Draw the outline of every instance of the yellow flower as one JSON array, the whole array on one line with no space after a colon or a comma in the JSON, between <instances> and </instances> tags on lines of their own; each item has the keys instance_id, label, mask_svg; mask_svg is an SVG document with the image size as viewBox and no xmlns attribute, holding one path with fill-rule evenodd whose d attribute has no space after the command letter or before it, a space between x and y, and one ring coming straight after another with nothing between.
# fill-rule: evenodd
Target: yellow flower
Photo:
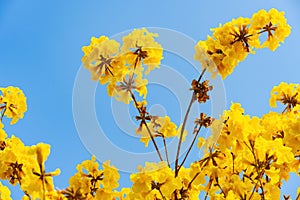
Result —
<instances>
[{"instance_id":1,"label":"yellow flower","mask_svg":"<svg viewBox=\"0 0 300 200\"><path fill-rule=\"evenodd\" d=\"M143 29L135 29L128 35L123 37L123 44L121 48L121 50L122 54L126 55L126 60L130 67L133 68L138 68L142 67L142 64L146 65L148 68L145 73L146 74L147 74L152 70L159 67L161 60L163 57L163 49L160 44L156 42L154 38L158 36L158 35L150 32L145 28L141 28Z\"/></svg>"},{"instance_id":2,"label":"yellow flower","mask_svg":"<svg viewBox=\"0 0 300 200\"><path fill-rule=\"evenodd\" d=\"M25 177L26 173L25 171L29 168L31 169L34 160L31 156L27 155L29 154L29 147L24 146L23 142L18 138L14 136L3 141L4 145L5 143L5 148L1 151L0 152L0 175L1 179L8 180L9 180L9 183L13 185L20 184L24 181L26 181Z\"/></svg>"},{"instance_id":3,"label":"yellow flower","mask_svg":"<svg viewBox=\"0 0 300 200\"><path fill-rule=\"evenodd\" d=\"M146 97L147 93L147 80L143 78L144 74L148 74L152 70L159 67L162 58L163 48L154 39L158 35L149 32L144 28L142 29L135 29L128 35L123 37L123 44L120 50L120 44L114 40L107 39L109 37L102 36L99 38L92 38L90 46L83 47L84 55L82 59L84 67L88 69L92 76L92 80L99 80L101 85L108 83L107 90L109 96L114 96L117 100L122 101L128 105L132 100L130 92L138 92L140 96ZM147 70L144 72L144 66L147 66Z\"/></svg>"},{"instance_id":4,"label":"yellow flower","mask_svg":"<svg viewBox=\"0 0 300 200\"><path fill-rule=\"evenodd\" d=\"M36 156L36 159L34 163L31 163L32 166L25 168L25 173L26 175L24 181L21 186L22 190L25 191L34 199L38 198L39 199L45 199L46 193L54 191L54 186L52 177L60 174L60 170L58 169L52 172L46 172L45 170L45 166L44 164L47 158L50 153L50 145L42 143L40 143L35 146L32 146L30 151L28 153Z\"/></svg>"},{"instance_id":5,"label":"yellow flower","mask_svg":"<svg viewBox=\"0 0 300 200\"><path fill-rule=\"evenodd\" d=\"M290 27L287 23L283 12L280 12L275 9L271 9L268 13L264 10L259 11L252 16L252 18L238 18L219 26L219 27L211 29L213 32L212 36L208 36L205 41L199 41L195 47L196 53L194 57L197 60L201 63L203 69L208 69L212 74L213 79L217 73L221 75L223 79L232 73L237 64L245 59L249 52L254 53L256 52L252 48L260 48L267 47L274 51L279 45L290 33ZM261 45L260 46L259 35L265 32L268 32L268 40Z\"/></svg>"},{"instance_id":6,"label":"yellow flower","mask_svg":"<svg viewBox=\"0 0 300 200\"><path fill-rule=\"evenodd\" d=\"M2 184L0 181L0 199L3 200L11 200L12 198L10 196L10 192L9 188L3 185Z\"/></svg>"},{"instance_id":7,"label":"yellow flower","mask_svg":"<svg viewBox=\"0 0 300 200\"><path fill-rule=\"evenodd\" d=\"M284 82L281 82L278 86L274 86L271 92L271 97L269 101L271 107L276 107L276 101L279 101L285 105L286 105L286 107L284 111L289 112L293 110L298 105L300 105L300 85L298 84L292 84L294 83L288 84Z\"/></svg>"},{"instance_id":8,"label":"yellow flower","mask_svg":"<svg viewBox=\"0 0 300 200\"><path fill-rule=\"evenodd\" d=\"M110 161L105 161L102 166L103 166L103 170L99 168L99 164L96 160L96 156L92 156L92 159L83 161L81 164L77 165L78 172L73 176L69 179L70 186L62 192L68 197L73 197L85 199L92 199L95 195L95 199L108 198L118 195L112 190L117 188L119 186L118 183L119 175L118 171L114 166L110 166Z\"/></svg>"},{"instance_id":9,"label":"yellow flower","mask_svg":"<svg viewBox=\"0 0 300 200\"><path fill-rule=\"evenodd\" d=\"M45 161L46 161L48 156L49 156L50 152L50 145L48 144L40 143L36 146L37 160L40 167L41 165L43 169L45 167L43 166Z\"/></svg>"},{"instance_id":10,"label":"yellow flower","mask_svg":"<svg viewBox=\"0 0 300 200\"><path fill-rule=\"evenodd\" d=\"M282 195L280 191L280 187L277 187L279 186L272 184L270 181L268 184L267 182L264 186L265 194L264 193L265 199L281 199Z\"/></svg>"},{"instance_id":11,"label":"yellow flower","mask_svg":"<svg viewBox=\"0 0 300 200\"><path fill-rule=\"evenodd\" d=\"M217 63L218 64L220 64L220 59L221 61L224 57L224 55L218 54L214 54L214 55L210 52L217 52L217 50L215 46L216 43L215 42L210 36L207 36L207 40L205 41L199 41L195 47L195 50L196 52L194 56L194 59L199 61L201 63L202 67L202 69L206 69L212 74L212 78L215 78L218 73Z\"/></svg>"},{"instance_id":12,"label":"yellow flower","mask_svg":"<svg viewBox=\"0 0 300 200\"><path fill-rule=\"evenodd\" d=\"M121 101L125 103L125 104L129 104L133 99L132 100L132 95L135 91L136 92L145 99L147 94L147 87L146 87L148 83L147 79L143 79L142 76L138 75L134 73L130 73L123 77L123 78L121 82L111 81L108 85L107 89L108 91L108 95L111 96L115 97L118 101Z\"/></svg>"},{"instance_id":13,"label":"yellow flower","mask_svg":"<svg viewBox=\"0 0 300 200\"><path fill-rule=\"evenodd\" d=\"M245 59L249 51L251 51L251 46L249 45L253 43L250 38L253 34L248 28L250 22L250 18L237 18L239 19L234 19L230 22L224 24L223 26L221 25L217 28L212 29L214 32L212 37L208 36L206 41L199 41L195 48L196 51L195 58L197 60L202 64L202 69L207 68L214 78L218 72L222 77L224 79L233 72L234 67L241 61ZM215 65L203 59L203 55L209 56L215 64ZM205 52L204 54L203 49Z\"/></svg>"},{"instance_id":14,"label":"yellow flower","mask_svg":"<svg viewBox=\"0 0 300 200\"><path fill-rule=\"evenodd\" d=\"M110 40L106 37L105 36L105 40L101 40L101 41L97 46L93 46L93 50L89 53L88 57L84 59L83 63L84 67L88 69L90 72L92 76L92 80L99 80L101 84L104 84L110 81L110 80L113 76L114 78L119 77L120 72L119 71L120 69L125 67L123 61L123 57L122 57L118 55L119 51L119 48L120 44L114 40Z\"/></svg>"},{"instance_id":15,"label":"yellow flower","mask_svg":"<svg viewBox=\"0 0 300 200\"><path fill-rule=\"evenodd\" d=\"M46 200L67 200L67 198L63 195L61 191L49 191L51 192L47 192L46 195Z\"/></svg>"},{"instance_id":16,"label":"yellow flower","mask_svg":"<svg viewBox=\"0 0 300 200\"><path fill-rule=\"evenodd\" d=\"M205 139L201 137L199 137L198 140L197 147L200 148L202 147L205 141Z\"/></svg>"},{"instance_id":17,"label":"yellow flower","mask_svg":"<svg viewBox=\"0 0 300 200\"><path fill-rule=\"evenodd\" d=\"M262 48L267 47L271 50L274 51L284 40L289 35L291 31L291 27L287 24L287 20L284 16L284 12L280 12L274 8L271 8L268 13L266 10L261 10L256 13L252 16L252 21L251 28L254 29L259 30L260 34L265 32L269 35L268 36L267 40L261 45L257 45L256 47L258 48Z\"/></svg>"},{"instance_id":18,"label":"yellow flower","mask_svg":"<svg viewBox=\"0 0 300 200\"><path fill-rule=\"evenodd\" d=\"M171 122L169 115L164 117L159 117L152 123L155 123L157 127L153 127L156 128L158 133L162 134L164 137L168 138L173 137L177 135L177 127L175 123Z\"/></svg>"},{"instance_id":19,"label":"yellow flower","mask_svg":"<svg viewBox=\"0 0 300 200\"><path fill-rule=\"evenodd\" d=\"M300 143L300 137L299 133L300 127L300 120L298 116L292 112L287 113L283 115L281 113L271 112L264 115L263 116L261 120L261 124L262 124L265 130L262 135L265 139L271 140L275 140L276 138L280 138L282 139L285 146L288 147L292 148L292 151L295 156L299 156L300 154L300 148L298 144Z\"/></svg>"},{"instance_id":20,"label":"yellow flower","mask_svg":"<svg viewBox=\"0 0 300 200\"><path fill-rule=\"evenodd\" d=\"M108 200L114 200L115 198L114 199L115 194L112 192L107 191L103 189L98 189L96 193L95 198L91 198L97 200L105 200L103 199Z\"/></svg>"},{"instance_id":21,"label":"yellow flower","mask_svg":"<svg viewBox=\"0 0 300 200\"><path fill-rule=\"evenodd\" d=\"M2 95L0 95L0 113L2 113L2 116L0 120L1 122L3 116L5 116L12 119L10 123L11 124L15 124L19 119L23 118L24 114L25 113L27 109L26 98L22 90L17 87L14 87L10 86L6 88L0 88L0 90L2 93Z\"/></svg>"},{"instance_id":22,"label":"yellow flower","mask_svg":"<svg viewBox=\"0 0 300 200\"><path fill-rule=\"evenodd\" d=\"M3 150L5 149L6 145L5 139L7 138L7 135L3 128L4 126L0 121L0 150L4 151Z\"/></svg>"},{"instance_id":23,"label":"yellow flower","mask_svg":"<svg viewBox=\"0 0 300 200\"><path fill-rule=\"evenodd\" d=\"M180 132L181 129L177 129L177 127L175 123L171 122L171 120L169 116L159 117L161 116L152 116L151 121L147 123L147 125L153 137L161 137L168 138L172 137L179 136ZM148 148L148 144L151 139L150 135L149 137L148 129L143 125L143 126L136 129L136 134L142 135L141 136L140 141L146 144L144 145Z\"/></svg>"},{"instance_id":24,"label":"yellow flower","mask_svg":"<svg viewBox=\"0 0 300 200\"><path fill-rule=\"evenodd\" d=\"M279 173L280 175L280 169L274 168L276 167L271 167L271 168L266 170L266 174L271 180L271 184L277 184L280 180Z\"/></svg>"},{"instance_id":25,"label":"yellow flower","mask_svg":"<svg viewBox=\"0 0 300 200\"><path fill-rule=\"evenodd\" d=\"M70 187L75 193L78 189L80 192L78 193L85 194L90 193L92 194L96 192L97 188L99 188L101 183L103 179L103 170L99 169L99 164L96 160L96 159L95 155L94 157L93 155L91 160L86 160L84 161L76 167L78 171L74 176L70 178L69 183L70 181Z\"/></svg>"},{"instance_id":26,"label":"yellow flower","mask_svg":"<svg viewBox=\"0 0 300 200\"><path fill-rule=\"evenodd\" d=\"M91 39L90 45L88 46L83 46L82 49L83 53L84 51L84 56L82 58L82 62L84 62L90 55L95 48L96 47L104 41L108 40L108 37L104 36L100 36L99 38L93 37Z\"/></svg>"},{"instance_id":27,"label":"yellow flower","mask_svg":"<svg viewBox=\"0 0 300 200\"><path fill-rule=\"evenodd\" d=\"M110 161L105 161L102 166L103 168L103 172L104 176L103 181L103 186L106 190L110 191L117 188L119 186L118 181L120 177L120 176L116 167L110 165Z\"/></svg>"},{"instance_id":28,"label":"yellow flower","mask_svg":"<svg viewBox=\"0 0 300 200\"><path fill-rule=\"evenodd\" d=\"M156 198L163 199L162 196L167 199L171 199L173 193L176 189L180 189L182 185L179 179L175 179L173 171L169 168L165 162L161 162L157 163L146 163L144 168L139 167L139 172L134 174L130 174L130 180L133 182L132 191L129 195L135 198L142 199L154 199Z\"/></svg>"}]
</instances>

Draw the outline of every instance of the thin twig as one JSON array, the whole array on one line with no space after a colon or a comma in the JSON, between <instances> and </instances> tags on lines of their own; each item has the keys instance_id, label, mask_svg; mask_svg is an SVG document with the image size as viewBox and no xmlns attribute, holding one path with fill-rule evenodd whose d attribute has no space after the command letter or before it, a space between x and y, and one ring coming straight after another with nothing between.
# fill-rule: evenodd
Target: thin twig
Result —
<instances>
[{"instance_id":1,"label":"thin twig","mask_svg":"<svg viewBox=\"0 0 300 200\"><path fill-rule=\"evenodd\" d=\"M200 126L196 133L192 142L191 145L190 145L188 150L183 160L180 165L179 164L178 171L179 171L181 167L182 167L188 156L196 140L202 126Z\"/></svg>"},{"instance_id":2,"label":"thin twig","mask_svg":"<svg viewBox=\"0 0 300 200\"><path fill-rule=\"evenodd\" d=\"M5 107L1 115L0 121L2 122L4 115L6 111L6 109Z\"/></svg>"},{"instance_id":3,"label":"thin twig","mask_svg":"<svg viewBox=\"0 0 300 200\"><path fill-rule=\"evenodd\" d=\"M179 141L178 144L176 157L175 164L175 177L177 177L178 173L178 162L180 151L183 135L183 134L185 127L188 117L190 110L195 98L194 99L195 95L194 93L193 93L187 110L185 116L181 130L180 135Z\"/></svg>"},{"instance_id":4,"label":"thin twig","mask_svg":"<svg viewBox=\"0 0 300 200\"><path fill-rule=\"evenodd\" d=\"M204 200L206 200L208 196L208 193L212 185L213 178L212 180L211 176L208 184L209 184L209 186L205 196Z\"/></svg>"},{"instance_id":5,"label":"thin twig","mask_svg":"<svg viewBox=\"0 0 300 200\"><path fill-rule=\"evenodd\" d=\"M264 194L264 190L261 180L262 176L263 178L264 172L265 171L260 172L258 164L259 164L259 163L254 151L254 145L251 144L251 141L250 143L250 147L248 146L246 142L244 142L247 147L248 147L252 154L254 158L255 162L255 167L258 177L258 181L254 187L255 189L257 186L259 182L260 186L260 187L262 191L262 199L264 200L265 198ZM250 197L252 197L254 190L253 190L251 195ZM249 198L249 200L252 199L250 198Z\"/></svg>"},{"instance_id":6,"label":"thin twig","mask_svg":"<svg viewBox=\"0 0 300 200\"><path fill-rule=\"evenodd\" d=\"M235 172L235 167L234 163L235 155L234 156L233 152L231 152L232 158L232 163L233 161L232 166L233 170L232 168L233 171L233 175Z\"/></svg>"},{"instance_id":7,"label":"thin twig","mask_svg":"<svg viewBox=\"0 0 300 200\"><path fill-rule=\"evenodd\" d=\"M163 160L163 159L156 143L152 134L151 133L151 132L145 120L142 120L142 124L144 124L151 139L153 143L159 157L162 162ZM137 101L132 91L130 89L130 93L132 98L133 99L137 109L139 113L140 115L141 113L141 111L139 107L138 108L138 104Z\"/></svg>"},{"instance_id":8,"label":"thin twig","mask_svg":"<svg viewBox=\"0 0 300 200\"><path fill-rule=\"evenodd\" d=\"M165 150L166 158L168 165L169 168L170 166L170 164L168 156L168 151L167 150L165 137L162 135L164 146Z\"/></svg>"},{"instance_id":9,"label":"thin twig","mask_svg":"<svg viewBox=\"0 0 300 200\"><path fill-rule=\"evenodd\" d=\"M139 107L136 99L134 94L130 89L129 91L130 93L132 98L134 101L136 107L139 113L141 113L141 111Z\"/></svg>"},{"instance_id":10,"label":"thin twig","mask_svg":"<svg viewBox=\"0 0 300 200\"><path fill-rule=\"evenodd\" d=\"M198 81L199 83L202 78L206 70L206 68L204 68L201 73L198 79Z\"/></svg>"},{"instance_id":11,"label":"thin twig","mask_svg":"<svg viewBox=\"0 0 300 200\"><path fill-rule=\"evenodd\" d=\"M201 172L197 172L189 183L187 188L189 189L191 186L193 182L198 176L200 173Z\"/></svg>"},{"instance_id":12,"label":"thin twig","mask_svg":"<svg viewBox=\"0 0 300 200\"><path fill-rule=\"evenodd\" d=\"M186 112L182 126L180 134L180 136L177 149L175 164L175 177L177 177L179 171L178 166L178 161L180 153L181 144L182 144L183 135L187 121L189 113L190 113L191 107L195 100L196 96L195 92L193 92L191 99ZM202 78L206 70L206 68L204 68L198 79L198 81L199 83Z\"/></svg>"},{"instance_id":13,"label":"thin twig","mask_svg":"<svg viewBox=\"0 0 300 200\"><path fill-rule=\"evenodd\" d=\"M161 195L163 199L164 200L166 200L166 197L165 197L160 189L160 188L157 189Z\"/></svg>"},{"instance_id":14,"label":"thin twig","mask_svg":"<svg viewBox=\"0 0 300 200\"><path fill-rule=\"evenodd\" d=\"M217 176L215 179L216 180L216 184L214 185L218 186L218 187L221 191L221 192L224 196L225 199L227 195L226 194L219 183Z\"/></svg>"},{"instance_id":15,"label":"thin twig","mask_svg":"<svg viewBox=\"0 0 300 200\"><path fill-rule=\"evenodd\" d=\"M259 179L260 187L262 191L262 199L265 200L264 190L260 177Z\"/></svg>"},{"instance_id":16,"label":"thin twig","mask_svg":"<svg viewBox=\"0 0 300 200\"><path fill-rule=\"evenodd\" d=\"M252 197L257 186L259 182L258 180L253 188L252 192L249 198L249 200L251 200Z\"/></svg>"},{"instance_id":17,"label":"thin twig","mask_svg":"<svg viewBox=\"0 0 300 200\"><path fill-rule=\"evenodd\" d=\"M156 150L160 159L160 161L163 161L163 159L156 143L152 134L151 133L151 132L146 122L145 121L141 122L144 124L148 132L149 136L150 136Z\"/></svg>"}]
</instances>

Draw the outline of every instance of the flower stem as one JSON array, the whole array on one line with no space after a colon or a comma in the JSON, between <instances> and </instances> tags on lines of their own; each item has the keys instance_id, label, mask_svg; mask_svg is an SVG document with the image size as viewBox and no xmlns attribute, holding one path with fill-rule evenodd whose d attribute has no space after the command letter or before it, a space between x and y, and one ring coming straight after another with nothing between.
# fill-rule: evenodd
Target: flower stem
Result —
<instances>
[{"instance_id":1,"label":"flower stem","mask_svg":"<svg viewBox=\"0 0 300 200\"><path fill-rule=\"evenodd\" d=\"M211 176L208 184L208 186L209 184L208 189L205 196L204 200L206 200L209 194L209 191L211 188L213 180Z\"/></svg>"},{"instance_id":2,"label":"flower stem","mask_svg":"<svg viewBox=\"0 0 300 200\"><path fill-rule=\"evenodd\" d=\"M194 144L199 133L202 126L200 126L196 133L192 142L183 160L180 165L179 164L178 171L179 171L181 167L182 167L188 156Z\"/></svg>"},{"instance_id":3,"label":"flower stem","mask_svg":"<svg viewBox=\"0 0 300 200\"><path fill-rule=\"evenodd\" d=\"M193 182L198 176L200 173L201 172L197 172L189 183L187 188L190 189L191 186Z\"/></svg>"},{"instance_id":4,"label":"flower stem","mask_svg":"<svg viewBox=\"0 0 300 200\"><path fill-rule=\"evenodd\" d=\"M185 128L189 113L190 113L191 107L194 102L196 98L196 95L194 91L191 98L191 99L186 112L183 123L180 134L180 136L177 149L175 164L175 177L177 177L179 170L178 166L178 162L180 151L183 135ZM198 81L199 83L202 78L206 70L206 68L204 68L201 73L198 79Z\"/></svg>"},{"instance_id":5,"label":"flower stem","mask_svg":"<svg viewBox=\"0 0 300 200\"><path fill-rule=\"evenodd\" d=\"M147 121L143 121L143 123L145 126L148 132L149 136L150 136L155 148L160 159L160 161L163 161L163 159L156 143L152 134L151 133L151 132L146 122Z\"/></svg>"},{"instance_id":6,"label":"flower stem","mask_svg":"<svg viewBox=\"0 0 300 200\"><path fill-rule=\"evenodd\" d=\"M152 135L150 130L145 120L142 120L142 124L144 124L151 139L153 143L158 155L160 159L160 161L163 161L161 154L155 141L153 135ZM137 109L139 113L140 114L141 114L141 110L138 106L137 100L136 99L134 94L130 89L130 93L133 100L134 100L135 106Z\"/></svg>"},{"instance_id":7,"label":"flower stem","mask_svg":"<svg viewBox=\"0 0 300 200\"><path fill-rule=\"evenodd\" d=\"M170 164L168 156L168 151L167 150L165 137L162 135L164 145L166 157L167 162L169 167L170 167Z\"/></svg>"},{"instance_id":8,"label":"flower stem","mask_svg":"<svg viewBox=\"0 0 300 200\"><path fill-rule=\"evenodd\" d=\"M2 122L4 115L6 111L6 106L4 106L0 107L0 111L1 110L3 109L0 119L1 123Z\"/></svg>"},{"instance_id":9,"label":"flower stem","mask_svg":"<svg viewBox=\"0 0 300 200\"><path fill-rule=\"evenodd\" d=\"M185 116L181 130L180 135L179 141L178 144L176 157L175 164L175 177L177 177L179 170L178 166L178 162L180 151L183 135L183 134L185 127L188 117L190 110L195 98L194 99L195 95L194 93L193 93L187 110Z\"/></svg>"},{"instance_id":10,"label":"flower stem","mask_svg":"<svg viewBox=\"0 0 300 200\"><path fill-rule=\"evenodd\" d=\"M164 200L166 200L166 197L165 197L159 187L158 190L163 199Z\"/></svg>"}]
</instances>

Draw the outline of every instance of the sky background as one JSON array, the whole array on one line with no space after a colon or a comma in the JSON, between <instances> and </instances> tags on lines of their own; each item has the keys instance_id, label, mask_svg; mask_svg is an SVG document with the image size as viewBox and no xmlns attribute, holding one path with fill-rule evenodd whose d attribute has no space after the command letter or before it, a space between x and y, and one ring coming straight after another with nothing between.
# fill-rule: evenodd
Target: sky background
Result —
<instances>
[{"instance_id":1,"label":"sky background","mask_svg":"<svg viewBox=\"0 0 300 200\"><path fill-rule=\"evenodd\" d=\"M160 27L174 30L184 34L196 41L205 39L207 35L211 33L210 29L240 16L249 17L260 9L268 10L273 7L279 10L285 11L288 22L292 27L291 35L286 39L284 44L273 53L267 49L260 50L254 55L249 55L224 82L226 97L227 109L231 102L240 102L245 109L246 113L259 116L270 111L269 102L269 94L272 87L283 81L296 83L300 82L300 69L298 65L300 38L300 2L296 0L281 1L277 0L259 0L243 1L239 0L183 1L137 1L133 0L123 1L67 1L0 0L0 87L5 87L10 85L20 87L27 97L28 109L23 120L12 126L4 126L9 135L13 134L21 138L26 145L33 145L39 142L49 143L51 147L51 154L46 164L47 170L51 171L58 167L62 170L61 175L55 178L55 183L58 188L65 188L68 184L68 180L76 171L76 165L86 159L90 159L91 155L80 139L73 119L72 102L72 95L77 73L80 69L82 53L81 47L89 44L90 37L103 35L112 36L134 28L147 27ZM95 93L95 110L99 123L111 142L125 150L139 152L152 151L151 147L145 150L137 140L131 143L123 139L124 133L117 125L111 114L111 99L105 95L105 87L98 86ZM181 121L181 113L178 109L179 102L176 95L165 87L154 84L149 86L149 93L148 100L151 105L161 105L152 108L159 113L168 113L177 124ZM166 52L163 64L173 68L189 81L196 77L194 68L181 57ZM296 189L300 184L300 179L292 176L291 182L283 188L284 194L291 193L294 197ZM127 173L121 173L121 186L129 186L130 182ZM21 194L13 190L12 199L19 199ZM133 109L129 109L129 115L133 118L136 113ZM102 153L109 155L110 149ZM118 161L111 160L112 164ZM178 42L174 37L174 43Z\"/></svg>"}]
</instances>

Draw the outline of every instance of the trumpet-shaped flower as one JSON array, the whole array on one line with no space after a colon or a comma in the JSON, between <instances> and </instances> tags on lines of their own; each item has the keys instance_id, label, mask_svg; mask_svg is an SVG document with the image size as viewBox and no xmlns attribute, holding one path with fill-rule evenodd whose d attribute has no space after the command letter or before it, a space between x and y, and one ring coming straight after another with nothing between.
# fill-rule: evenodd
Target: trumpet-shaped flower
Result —
<instances>
[{"instance_id":1,"label":"trumpet-shaped flower","mask_svg":"<svg viewBox=\"0 0 300 200\"><path fill-rule=\"evenodd\" d=\"M147 74L152 70L159 67L161 60L163 57L163 49L160 44L155 41L155 37L159 36L158 35L150 32L145 28L141 28L143 29L135 29L128 35L124 37L123 38L123 44L121 48L121 50L122 54L126 55L126 60L130 68L137 68L142 67L142 63L148 67L145 73L146 74Z\"/></svg>"},{"instance_id":2,"label":"trumpet-shaped flower","mask_svg":"<svg viewBox=\"0 0 300 200\"><path fill-rule=\"evenodd\" d=\"M291 27L287 24L287 20L284 16L284 12L280 12L274 8L273 8L268 11L268 12L265 10L261 10L256 13L252 16L252 21L251 28L255 30L260 30L259 34L261 34L265 32L268 34L267 40L260 45L256 45L256 47L261 48L267 47L272 51L276 50L279 45L284 41L286 37L290 35L291 29Z\"/></svg>"},{"instance_id":3,"label":"trumpet-shaped flower","mask_svg":"<svg viewBox=\"0 0 300 200\"><path fill-rule=\"evenodd\" d=\"M26 98L22 90L21 91L18 87L14 87L10 86L6 88L0 88L0 90L2 93L2 95L0 95L0 111L2 115L0 120L2 121L2 117L5 116L8 118L12 118L10 124L15 124L19 119L23 118L24 114L25 113L27 109Z\"/></svg>"},{"instance_id":4,"label":"trumpet-shaped flower","mask_svg":"<svg viewBox=\"0 0 300 200\"><path fill-rule=\"evenodd\" d=\"M10 192L9 188L4 185L2 185L1 181L0 184L0 199L3 200L1 199L6 200L11 200L12 198L10 196Z\"/></svg>"}]
</instances>

